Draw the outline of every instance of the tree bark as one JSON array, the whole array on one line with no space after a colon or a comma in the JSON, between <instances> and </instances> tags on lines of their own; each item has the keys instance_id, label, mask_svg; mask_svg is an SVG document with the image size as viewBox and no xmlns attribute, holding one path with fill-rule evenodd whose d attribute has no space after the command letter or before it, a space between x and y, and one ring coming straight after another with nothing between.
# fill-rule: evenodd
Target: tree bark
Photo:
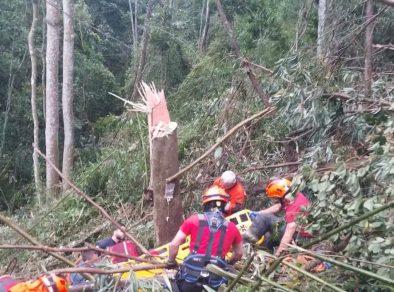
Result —
<instances>
[{"instance_id":1,"label":"tree bark","mask_svg":"<svg viewBox=\"0 0 394 292\"><path fill-rule=\"evenodd\" d=\"M250 61L243 57L240 50L232 24L228 20L222 5L221 0L216 0L216 4L220 20L230 39L230 43L231 47L235 54L237 58L241 60L241 64L240 65L243 69L247 75L251 82L255 90L259 96L266 108L270 107L269 97L265 94L260 82L255 75L251 65Z\"/></svg>"},{"instance_id":2,"label":"tree bark","mask_svg":"<svg viewBox=\"0 0 394 292\"><path fill-rule=\"evenodd\" d=\"M29 50L31 61L31 105L33 124L33 147L39 147L39 121L37 111L37 57L34 39L35 41L36 32L38 24L39 8L38 0L32 0L32 7L33 15L31 27L30 31L28 35L28 42ZM33 149L33 169L35 185L36 192L38 195L38 201L40 204L41 198L40 199L41 190L40 165L37 153Z\"/></svg>"},{"instance_id":3,"label":"tree bark","mask_svg":"<svg viewBox=\"0 0 394 292\"><path fill-rule=\"evenodd\" d=\"M152 13L153 8L155 3L155 0L149 0L147 4L147 10L145 20L144 28L144 32L142 37L142 41L139 61L138 64L136 75L134 82L132 96L131 94L131 99L134 100L137 98L138 92L138 86L141 82L146 63L146 59L148 43L150 38L150 21Z\"/></svg>"},{"instance_id":4,"label":"tree bark","mask_svg":"<svg viewBox=\"0 0 394 292\"><path fill-rule=\"evenodd\" d=\"M373 46L373 32L375 23L374 12L374 5L373 0L367 0L366 7L366 20L368 23L365 33L365 62L364 71L365 93L365 97L371 98L372 94L372 84L373 80L372 76L373 72L373 62L372 58Z\"/></svg>"},{"instance_id":5,"label":"tree bark","mask_svg":"<svg viewBox=\"0 0 394 292\"><path fill-rule=\"evenodd\" d=\"M58 166L58 140L59 122L58 99L58 69L59 55L60 33L60 11L61 9L60 0L46 1L46 9L47 13L46 17L47 27L46 65L46 125L45 132L46 154L48 158L54 165ZM50 195L56 195L58 192L59 177L55 170L47 162L46 167L46 180L47 193Z\"/></svg>"},{"instance_id":6,"label":"tree bark","mask_svg":"<svg viewBox=\"0 0 394 292\"><path fill-rule=\"evenodd\" d=\"M175 187L173 197L174 198L168 201L165 197L166 178L176 173L179 170L177 137L176 128L171 133L165 136L152 138L151 174L151 186L153 191L154 213L153 212L156 234L156 239L160 246L161 245L167 243L174 237L183 221L183 214L182 203L179 194L179 186L178 181L175 181Z\"/></svg>"},{"instance_id":7,"label":"tree bark","mask_svg":"<svg viewBox=\"0 0 394 292\"><path fill-rule=\"evenodd\" d=\"M73 100L74 99L73 92L74 57L74 0L63 0L63 23L64 27L63 46L63 76L62 99L62 104L64 128L64 143L63 156L62 173L69 179L71 180L74 157L74 123ZM67 183L63 182L63 191L65 191L71 187Z\"/></svg>"},{"instance_id":8,"label":"tree bark","mask_svg":"<svg viewBox=\"0 0 394 292\"><path fill-rule=\"evenodd\" d=\"M326 29L326 16L327 16L326 12L327 4L327 0L319 0L318 3L318 27L317 48L317 56L322 59L324 59L326 54L326 41L325 43L326 35L325 37Z\"/></svg>"},{"instance_id":9,"label":"tree bark","mask_svg":"<svg viewBox=\"0 0 394 292\"><path fill-rule=\"evenodd\" d=\"M148 123L150 150L150 179L149 190L153 192L154 209L153 213L157 243L161 245L168 242L174 237L183 221L183 211L181 199L179 194L178 179L167 183L166 179L176 173L179 169L178 154L177 136L176 132L177 124L171 121L163 91L157 92L154 85L150 86L143 82L141 88L147 104ZM171 186L174 187L171 192Z\"/></svg>"}]
</instances>

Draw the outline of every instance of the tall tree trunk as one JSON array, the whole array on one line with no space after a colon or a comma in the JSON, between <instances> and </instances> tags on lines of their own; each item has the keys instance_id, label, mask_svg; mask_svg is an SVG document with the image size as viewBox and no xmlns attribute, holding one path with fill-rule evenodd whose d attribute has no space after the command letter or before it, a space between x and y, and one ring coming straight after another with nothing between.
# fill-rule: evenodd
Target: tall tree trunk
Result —
<instances>
[{"instance_id":1,"label":"tall tree trunk","mask_svg":"<svg viewBox=\"0 0 394 292\"><path fill-rule=\"evenodd\" d=\"M326 44L325 40L327 39L325 35L326 31L326 22L327 12L326 14L327 2L329 0L319 0L318 3L318 27L317 48L317 55L319 58L324 59L326 54Z\"/></svg>"},{"instance_id":2,"label":"tall tree trunk","mask_svg":"<svg viewBox=\"0 0 394 292\"><path fill-rule=\"evenodd\" d=\"M201 32L201 36L199 42L199 48L200 52L201 52L205 51L207 43L208 34L209 24L209 16L210 12L209 5L210 0L206 0L205 10L204 25Z\"/></svg>"},{"instance_id":3,"label":"tall tree trunk","mask_svg":"<svg viewBox=\"0 0 394 292\"><path fill-rule=\"evenodd\" d=\"M74 62L74 6L74 0L63 0L63 23L64 27L63 46L63 76L62 99L62 104L64 128L64 143L63 156L62 173L69 179L71 179L74 157L74 126L73 97L73 84ZM63 182L63 191L65 191L71 187L67 183Z\"/></svg>"},{"instance_id":4,"label":"tall tree trunk","mask_svg":"<svg viewBox=\"0 0 394 292\"><path fill-rule=\"evenodd\" d=\"M134 82L132 96L131 94L131 99L134 100L137 98L138 92L138 86L141 82L146 63L146 57L148 44L150 37L150 21L155 0L148 0L147 6L147 10L145 19L144 28L144 32L142 37L142 41L140 53L140 58L138 64L136 75Z\"/></svg>"},{"instance_id":5,"label":"tall tree trunk","mask_svg":"<svg viewBox=\"0 0 394 292\"><path fill-rule=\"evenodd\" d=\"M138 46L138 0L134 0L134 28L135 26L134 34L135 34L134 38L136 43L135 44L135 52L137 52Z\"/></svg>"},{"instance_id":6,"label":"tall tree trunk","mask_svg":"<svg viewBox=\"0 0 394 292\"><path fill-rule=\"evenodd\" d=\"M128 0L130 13L131 26L132 30L132 34L133 48L135 53L137 50L137 45L136 34L135 30L136 30L134 23L133 9L132 7L131 0Z\"/></svg>"},{"instance_id":7,"label":"tall tree trunk","mask_svg":"<svg viewBox=\"0 0 394 292\"><path fill-rule=\"evenodd\" d=\"M2 130L0 148L0 159L1 159L5 142L8 123L9 117L9 113L11 109L12 93L13 89L13 85L15 77L13 73L14 65L13 60L14 58L13 53L13 49L12 50L12 58L10 63L9 74L8 86L7 95L6 107L5 112L3 125ZM12 46L13 47L13 43Z\"/></svg>"},{"instance_id":8,"label":"tall tree trunk","mask_svg":"<svg viewBox=\"0 0 394 292\"><path fill-rule=\"evenodd\" d=\"M375 21L374 15L374 5L373 0L367 0L366 13L366 20L368 23L365 33L365 63L364 72L365 94L369 99L372 95L372 85L373 77L372 79L373 69L373 62L372 58L373 44L373 33Z\"/></svg>"},{"instance_id":9,"label":"tall tree trunk","mask_svg":"<svg viewBox=\"0 0 394 292\"><path fill-rule=\"evenodd\" d=\"M47 79L46 86L46 125L45 132L46 154L48 158L54 165L58 166L58 141L59 121L58 98L58 69L59 55L60 33L60 11L61 9L60 0L52 0L46 2L47 39L46 54L46 75ZM49 163L46 163L46 184L48 195L56 195L58 191L59 176Z\"/></svg>"},{"instance_id":10,"label":"tall tree trunk","mask_svg":"<svg viewBox=\"0 0 394 292\"><path fill-rule=\"evenodd\" d=\"M37 56L35 46L35 42L36 30L38 25L39 7L38 0L32 0L32 5L33 15L31 27L30 31L28 35L28 42L29 50L31 61L31 105L33 124L33 147L39 148L39 121L37 111ZM36 192L38 195L38 202L41 203L41 192L40 165L37 152L33 150L33 167L35 186Z\"/></svg>"},{"instance_id":11,"label":"tall tree trunk","mask_svg":"<svg viewBox=\"0 0 394 292\"><path fill-rule=\"evenodd\" d=\"M258 95L263 103L266 107L270 107L269 97L265 94L260 82L254 73L251 63L247 59L242 56L239 45L237 41L235 33L232 24L228 20L222 5L221 0L216 0L216 4L220 20L230 39L230 44L237 58L237 59L241 60L241 66L247 75L253 86Z\"/></svg>"},{"instance_id":12,"label":"tall tree trunk","mask_svg":"<svg viewBox=\"0 0 394 292\"><path fill-rule=\"evenodd\" d=\"M46 43L46 28L45 21L46 17L45 2L42 6L42 10L43 18L42 16L43 21L42 34L41 55L42 66L41 79L42 90L43 102L42 107L43 105L43 115L45 120L46 118L46 55L45 51Z\"/></svg>"}]
</instances>

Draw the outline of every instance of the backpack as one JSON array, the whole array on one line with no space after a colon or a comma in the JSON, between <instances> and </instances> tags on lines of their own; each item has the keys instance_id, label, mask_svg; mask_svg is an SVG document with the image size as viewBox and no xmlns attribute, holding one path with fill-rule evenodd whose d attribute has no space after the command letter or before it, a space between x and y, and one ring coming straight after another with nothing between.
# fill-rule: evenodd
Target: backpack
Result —
<instances>
[{"instance_id":1,"label":"backpack","mask_svg":"<svg viewBox=\"0 0 394 292\"><path fill-rule=\"evenodd\" d=\"M209 264L213 264L227 271L228 265L221 257L225 236L227 231L228 223L220 212L207 212L203 215L199 214L199 227L196 240L192 252L184 261L177 275L177 280L200 285L207 285L212 288L218 288L221 284L228 282L226 278L219 276L208 271L204 268ZM197 254L204 228L208 226L209 227L210 233L207 249L205 254ZM220 232L219 244L217 250L217 256L212 256L212 247L216 232Z\"/></svg>"},{"instance_id":2,"label":"backpack","mask_svg":"<svg viewBox=\"0 0 394 292\"><path fill-rule=\"evenodd\" d=\"M19 281L8 275L5 275L0 277L0 292L8 292L10 288L14 286L20 282L21 281Z\"/></svg>"},{"instance_id":3,"label":"backpack","mask_svg":"<svg viewBox=\"0 0 394 292\"><path fill-rule=\"evenodd\" d=\"M108 248L109 251L123 254L133 256L139 256L136 245L133 242L129 241L122 241ZM115 264L128 261L128 259L123 257L113 256L111 259L112 263Z\"/></svg>"}]
</instances>

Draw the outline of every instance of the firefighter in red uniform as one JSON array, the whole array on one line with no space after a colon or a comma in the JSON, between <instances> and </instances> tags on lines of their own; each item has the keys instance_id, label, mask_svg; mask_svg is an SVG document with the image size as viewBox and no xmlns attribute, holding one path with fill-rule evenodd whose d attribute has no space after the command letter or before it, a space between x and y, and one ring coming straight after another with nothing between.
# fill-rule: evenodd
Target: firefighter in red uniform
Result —
<instances>
[{"instance_id":1,"label":"firefighter in red uniform","mask_svg":"<svg viewBox=\"0 0 394 292\"><path fill-rule=\"evenodd\" d=\"M170 243L169 252L168 265L175 267L176 263L175 259L179 248L189 234L191 238L190 245L190 254L186 258L177 274L176 280L179 290L188 292L203 291L203 285L207 285L213 289L217 289L222 284L226 282L226 279L206 271L205 266L210 263L218 266L224 269L228 269L228 264L232 264L241 259L243 252L241 235L235 224L224 219L223 212L225 207L228 202L228 196L224 190L217 186L211 186L204 194L202 198L203 203L204 213L193 215L184 221L175 237ZM227 264L224 259L230 249L232 249L232 255Z\"/></svg>"},{"instance_id":2,"label":"firefighter in red uniform","mask_svg":"<svg viewBox=\"0 0 394 292\"><path fill-rule=\"evenodd\" d=\"M306 210L310 204L309 199L301 192L297 192L293 200L286 198L290 192L292 184L290 180L284 178L274 179L267 184L266 189L266 193L267 197L276 201L271 207L257 212L252 212L250 215L253 222L247 233L244 236L245 241L256 242L263 235L265 235L264 246L271 250L278 246L275 252L275 256L280 256L282 252L287 249L287 244L290 244L293 240L298 241L304 241L309 239L313 236L304 230L303 226L299 226L296 222L296 216L307 216ZM284 212L284 217L275 216L282 211Z\"/></svg>"},{"instance_id":3,"label":"firefighter in red uniform","mask_svg":"<svg viewBox=\"0 0 394 292\"><path fill-rule=\"evenodd\" d=\"M224 212L226 216L228 216L243 209L244 207L246 195L244 187L237 177L233 171L228 170L223 172L221 176L214 181L213 185L219 186L219 187L223 188L230 197L228 202L225 207Z\"/></svg>"}]
</instances>

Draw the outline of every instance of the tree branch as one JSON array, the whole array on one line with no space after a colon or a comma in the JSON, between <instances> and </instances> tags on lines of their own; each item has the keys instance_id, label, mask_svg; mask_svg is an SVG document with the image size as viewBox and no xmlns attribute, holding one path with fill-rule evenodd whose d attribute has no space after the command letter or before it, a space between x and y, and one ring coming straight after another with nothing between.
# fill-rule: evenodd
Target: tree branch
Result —
<instances>
[{"instance_id":1,"label":"tree branch","mask_svg":"<svg viewBox=\"0 0 394 292\"><path fill-rule=\"evenodd\" d=\"M65 182L70 185L71 189L72 188L95 208L106 218L114 224L117 228L122 229L123 229L123 226L121 225L106 212L103 208L93 201L90 197L75 186L69 179L65 177L59 169L48 159L47 158L38 148L34 147L34 151L36 151L40 156L44 158L47 162L58 174L63 180ZM142 252L148 255L149 255L149 253L142 244L139 243L132 235L125 231L124 233L126 237L130 239L132 241L139 247Z\"/></svg>"},{"instance_id":2,"label":"tree branch","mask_svg":"<svg viewBox=\"0 0 394 292\"><path fill-rule=\"evenodd\" d=\"M254 120L259 120L275 111L275 108L271 107L269 107L262 111L253 115L250 117L242 121L235 126L227 132L227 134L222 137L202 155L196 160L187 166L182 169L172 176L166 179L167 183L171 182L189 170L197 164L204 159L220 145L224 142L231 136L240 128L244 126L246 124Z\"/></svg>"},{"instance_id":3,"label":"tree branch","mask_svg":"<svg viewBox=\"0 0 394 292\"><path fill-rule=\"evenodd\" d=\"M216 4L220 20L230 39L230 43L232 48L235 53L236 57L240 60L240 66L244 71L247 75L256 91L266 108L270 107L269 97L265 94L260 82L256 77L252 67L250 61L242 56L239 45L237 41L233 26L228 20L223 8L221 0L216 0Z\"/></svg>"},{"instance_id":4,"label":"tree branch","mask_svg":"<svg viewBox=\"0 0 394 292\"><path fill-rule=\"evenodd\" d=\"M125 273L131 271L152 270L158 269L162 269L167 267L167 263L159 263L161 264L133 266L115 269L107 270L97 268L83 267L66 268L62 269L57 269L47 272L49 273L53 273L57 274L62 273L79 273L100 274L104 274L109 275L121 273Z\"/></svg>"},{"instance_id":5,"label":"tree branch","mask_svg":"<svg viewBox=\"0 0 394 292\"><path fill-rule=\"evenodd\" d=\"M8 249L27 250L31 250L42 251L47 253L52 252L80 252L84 251L93 250L99 252L103 254L114 256L125 258L133 260L140 262L146 262L154 264L155 262L148 259L132 256L120 253L102 249L92 246L72 248L68 247L53 247L41 245L32 246L30 245L16 245L4 244L0 245L0 249Z\"/></svg>"}]
</instances>

